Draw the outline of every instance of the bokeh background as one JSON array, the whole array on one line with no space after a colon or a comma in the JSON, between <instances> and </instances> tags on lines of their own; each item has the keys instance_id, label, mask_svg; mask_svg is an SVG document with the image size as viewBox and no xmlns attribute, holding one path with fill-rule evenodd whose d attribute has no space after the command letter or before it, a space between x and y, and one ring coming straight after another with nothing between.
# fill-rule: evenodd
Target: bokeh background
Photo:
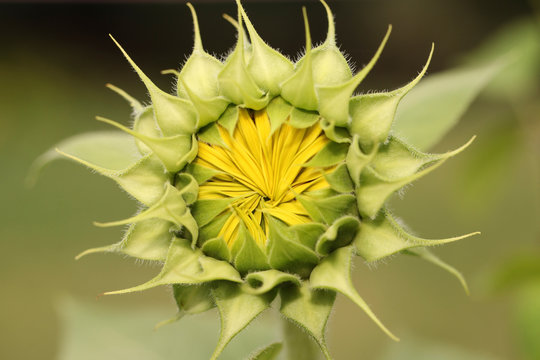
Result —
<instances>
[{"instance_id":1,"label":"bokeh background","mask_svg":"<svg viewBox=\"0 0 540 360\"><path fill-rule=\"evenodd\" d=\"M337 20L338 42L358 67L370 60L389 23L394 25L393 35L374 71L361 86L360 91L393 89L415 77L426 59L432 41L437 46L429 74L494 59L510 51L519 58L476 99L459 124L432 150L441 152L459 146L474 133L479 137L472 147L408 189L403 197L391 200L392 209L416 232L430 239L481 230L483 235L434 250L439 256L461 270L470 282L471 296L466 296L456 279L444 271L412 257L399 256L380 264L357 262L353 282L376 313L403 340L395 345L359 310L345 298L339 298L329 326L329 342L336 359L540 359L540 293L539 182L540 150L540 42L537 4L524 0L451 0L385 0L329 1ZM197 324L218 320L216 315L184 320L155 332L151 326L176 312L169 289L159 288L144 293L96 299L99 293L138 284L154 276L159 267L114 255L93 255L75 262L74 256L84 249L117 242L123 229L97 229L91 222L125 218L136 210L136 205L112 182L68 161L55 163L44 170L34 188L25 187L25 179L33 159L64 138L86 131L108 128L93 119L97 114L128 123L130 110L124 101L103 86L110 81L141 100L148 100L144 87L106 34L113 34L145 72L163 89L172 89L174 81L159 70L179 67L189 54L192 46L192 22L187 8L181 1L162 3L73 3L0 3L0 359L200 359L181 342L184 337L210 351L217 336L217 326L210 333ZM265 41L295 58L305 46L300 6L307 6L314 41L323 41L327 24L322 6L315 1L245 1L245 8ZM235 42L235 31L220 15L236 13L233 1L195 1L206 50L223 55ZM232 344L248 354L265 333L254 325L252 338ZM275 326L271 319L262 320L264 327ZM241 358L230 351L229 359Z\"/></svg>"}]
</instances>

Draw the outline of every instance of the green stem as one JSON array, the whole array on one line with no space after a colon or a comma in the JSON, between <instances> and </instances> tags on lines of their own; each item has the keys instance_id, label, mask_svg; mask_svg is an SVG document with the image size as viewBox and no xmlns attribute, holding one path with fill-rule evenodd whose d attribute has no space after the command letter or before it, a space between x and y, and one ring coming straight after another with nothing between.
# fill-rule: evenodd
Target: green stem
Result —
<instances>
[{"instance_id":1,"label":"green stem","mask_svg":"<svg viewBox=\"0 0 540 360\"><path fill-rule=\"evenodd\" d=\"M303 330L298 326L292 323L286 319L282 318L284 337L284 341L286 356L286 360L316 360L323 359L322 353L319 347L313 339Z\"/></svg>"}]
</instances>

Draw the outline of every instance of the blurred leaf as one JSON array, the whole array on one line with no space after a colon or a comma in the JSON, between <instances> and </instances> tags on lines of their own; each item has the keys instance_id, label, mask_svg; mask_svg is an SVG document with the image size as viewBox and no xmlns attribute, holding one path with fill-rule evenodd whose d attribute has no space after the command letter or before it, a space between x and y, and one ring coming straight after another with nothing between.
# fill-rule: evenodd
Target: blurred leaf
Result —
<instances>
[{"instance_id":1,"label":"blurred leaf","mask_svg":"<svg viewBox=\"0 0 540 360\"><path fill-rule=\"evenodd\" d=\"M516 317L517 327L517 332L519 336L519 341L524 354L526 355L528 359L535 360L540 359L540 281L537 281L536 283L526 287L521 291L518 297Z\"/></svg>"},{"instance_id":2,"label":"blurred leaf","mask_svg":"<svg viewBox=\"0 0 540 360\"><path fill-rule=\"evenodd\" d=\"M509 187L516 186L516 182L508 175L515 173L516 157L522 148L520 134L513 121L504 121L504 123L495 124L497 119L493 119L492 124L479 138L477 144L471 148L469 153L462 161L460 171L453 184L456 193L465 204L463 211L472 213L489 212L500 200L500 194L506 191Z\"/></svg>"},{"instance_id":3,"label":"blurred leaf","mask_svg":"<svg viewBox=\"0 0 540 360\"><path fill-rule=\"evenodd\" d=\"M518 287L524 286L533 282L540 282L540 250L536 253L529 252L518 255L514 255L511 259L497 268L491 278L491 289L495 291L508 290L516 289Z\"/></svg>"},{"instance_id":4,"label":"blurred leaf","mask_svg":"<svg viewBox=\"0 0 540 360\"><path fill-rule=\"evenodd\" d=\"M512 59L500 74L496 76L486 89L486 95L505 98L510 97L518 98L527 96L540 88L540 25L532 19L527 18L523 18L505 25L492 35L490 39L474 51L465 57L465 61L471 64L487 61L501 56L508 55Z\"/></svg>"},{"instance_id":5,"label":"blurred leaf","mask_svg":"<svg viewBox=\"0 0 540 360\"><path fill-rule=\"evenodd\" d=\"M276 342L278 343L273 343L269 345L263 349L257 352L254 356L250 357L250 360L273 360L277 358L277 357L281 351L282 347L282 343Z\"/></svg>"},{"instance_id":6,"label":"blurred leaf","mask_svg":"<svg viewBox=\"0 0 540 360\"><path fill-rule=\"evenodd\" d=\"M132 165L141 156L135 144L134 138L127 134L117 131L95 131L76 135L62 141L36 159L32 165L28 175L28 182L32 185L35 181L41 169L52 161L59 159L67 159L64 155L60 154L57 149L61 151L105 169L116 171L124 170Z\"/></svg>"},{"instance_id":7,"label":"blurred leaf","mask_svg":"<svg viewBox=\"0 0 540 360\"><path fill-rule=\"evenodd\" d=\"M171 316L159 306L151 307L115 307L101 304L89 304L78 302L72 299L64 299L60 303L59 309L61 317L62 335L58 355L58 360L87 360L104 359L127 360L164 360L175 359L204 360L209 359L218 338L219 321L215 310L201 315L186 316L176 323L154 331L154 326L159 320ZM260 319L254 323L226 348L219 360L236 360L245 358L255 348L261 348L271 341L276 339L273 322L268 319Z\"/></svg>"},{"instance_id":8,"label":"blurred leaf","mask_svg":"<svg viewBox=\"0 0 540 360\"><path fill-rule=\"evenodd\" d=\"M393 133L419 149L427 150L439 141L457 122L478 94L486 85L502 68L502 61L492 61L481 66L463 68L459 68L443 72L427 77L414 88L410 92L402 101L397 111L393 127Z\"/></svg>"},{"instance_id":9,"label":"blurred leaf","mask_svg":"<svg viewBox=\"0 0 540 360\"><path fill-rule=\"evenodd\" d=\"M409 340L398 343L391 343L390 345L379 360L492 360L499 359L492 356L471 351L467 349L463 349L454 345L434 342L424 339L407 339Z\"/></svg>"}]
</instances>

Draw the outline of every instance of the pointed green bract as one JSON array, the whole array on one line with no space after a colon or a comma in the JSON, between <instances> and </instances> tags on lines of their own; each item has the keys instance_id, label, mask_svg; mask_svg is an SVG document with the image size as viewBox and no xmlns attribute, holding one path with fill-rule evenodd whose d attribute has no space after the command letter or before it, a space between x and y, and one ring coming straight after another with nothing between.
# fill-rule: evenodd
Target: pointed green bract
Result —
<instances>
[{"instance_id":1,"label":"pointed green bract","mask_svg":"<svg viewBox=\"0 0 540 360\"><path fill-rule=\"evenodd\" d=\"M290 286L281 288L280 291L281 304L280 311L286 318L307 332L318 344L327 359L331 359L326 343L325 336L326 325L332 309L336 295L334 291L323 291L310 289L309 283L305 282L300 286Z\"/></svg>"},{"instance_id":2,"label":"pointed green bract","mask_svg":"<svg viewBox=\"0 0 540 360\"><path fill-rule=\"evenodd\" d=\"M262 312L269 307L270 303L273 298L273 294L257 295L248 294L241 291L241 286L225 282L221 282L212 292L216 304L219 310L221 321L221 327L220 338L212 356L210 360L216 360L230 340L242 330Z\"/></svg>"},{"instance_id":3,"label":"pointed green bract","mask_svg":"<svg viewBox=\"0 0 540 360\"><path fill-rule=\"evenodd\" d=\"M300 278L296 275L291 274L272 269L270 270L262 271L250 273L245 277L245 284L244 288L246 292L254 294L262 294L270 291L274 289L275 287L284 283L292 283L296 285L300 285Z\"/></svg>"},{"instance_id":4,"label":"pointed green bract","mask_svg":"<svg viewBox=\"0 0 540 360\"><path fill-rule=\"evenodd\" d=\"M323 259L319 265L314 269L310 276L310 281L312 288L319 289L326 289L341 293L349 298L357 305L392 339L398 341L399 339L392 334L380 321L365 302L358 294L353 285L350 278L352 250L352 246L347 246L334 251L331 255Z\"/></svg>"},{"instance_id":5,"label":"pointed green bract","mask_svg":"<svg viewBox=\"0 0 540 360\"><path fill-rule=\"evenodd\" d=\"M246 64L246 60L244 56L244 45L243 43L245 35L243 31L239 31L237 44L234 50L228 58L223 69L218 73L218 78L220 90L224 96L234 103L240 105L256 110L262 109L268 104L269 100L268 94L265 94L257 85L248 70ZM242 29L242 18L240 9L238 10L238 17L239 29Z\"/></svg>"},{"instance_id":6,"label":"pointed green bract","mask_svg":"<svg viewBox=\"0 0 540 360\"><path fill-rule=\"evenodd\" d=\"M401 142L393 138L386 144L382 148L374 157L370 165L362 173L360 177L360 185L356 191L358 209L361 215L365 215L371 218L375 217L389 196L406 185L426 175L441 165L449 158L458 154L471 144L474 139L474 136L466 144L455 150L442 154L425 154L415 150L407 146Z\"/></svg>"},{"instance_id":7,"label":"pointed green bract","mask_svg":"<svg viewBox=\"0 0 540 360\"><path fill-rule=\"evenodd\" d=\"M211 286L208 284L204 284L200 285L172 285L174 298L178 308L178 312L181 313L195 314L207 311L215 306L211 293Z\"/></svg>"},{"instance_id":8,"label":"pointed green bract","mask_svg":"<svg viewBox=\"0 0 540 360\"><path fill-rule=\"evenodd\" d=\"M385 141L389 134L399 102L420 80L425 74L430 63L434 48L432 47L430 54L424 67L418 76L406 86L388 93L380 93L360 95L352 98L349 106L351 118L349 129L351 133L358 136L359 143L366 146L370 146L376 143L380 143Z\"/></svg>"},{"instance_id":9,"label":"pointed green bract","mask_svg":"<svg viewBox=\"0 0 540 360\"><path fill-rule=\"evenodd\" d=\"M375 220L365 219L354 241L355 252L367 261L375 261L402 251L418 247L435 246L460 240L475 235L479 234L478 232L450 238L437 240L431 240L423 239L407 233L391 215L388 211L382 211Z\"/></svg>"},{"instance_id":10,"label":"pointed green bract","mask_svg":"<svg viewBox=\"0 0 540 360\"><path fill-rule=\"evenodd\" d=\"M419 257L445 270L457 278L466 293L469 294L468 286L466 281L462 274L456 269L452 266L446 263L432 253L432 252L425 248L420 247L418 248L409 249L404 252L405 254L414 255Z\"/></svg>"},{"instance_id":11,"label":"pointed green bract","mask_svg":"<svg viewBox=\"0 0 540 360\"><path fill-rule=\"evenodd\" d=\"M350 244L357 232L360 226L360 222L357 217L349 216L344 216L333 223L318 240L316 244L316 250L319 255L325 256L337 249Z\"/></svg>"},{"instance_id":12,"label":"pointed green bract","mask_svg":"<svg viewBox=\"0 0 540 360\"><path fill-rule=\"evenodd\" d=\"M236 252L233 248L234 263L235 267L240 273L244 274L250 271L263 270L271 269L266 256L266 255L262 248L257 244L245 226L242 223L238 232L238 238L235 242L239 244Z\"/></svg>"},{"instance_id":13,"label":"pointed green bract","mask_svg":"<svg viewBox=\"0 0 540 360\"><path fill-rule=\"evenodd\" d=\"M307 110L317 110L317 97L315 92L313 76L312 51L311 48L311 36L306 11L303 7L303 12L306 36L306 52L304 56L296 65L294 74L281 84L281 96L295 107Z\"/></svg>"},{"instance_id":14,"label":"pointed green bract","mask_svg":"<svg viewBox=\"0 0 540 360\"><path fill-rule=\"evenodd\" d=\"M161 285L176 284L193 285L205 283L218 280L226 280L232 282L241 282L240 275L229 263L209 257L203 255L200 249L192 249L189 241L183 239L175 238L171 244L166 261L160 273L153 279L141 285L122 290L108 292L104 295L111 295L128 293L146 290Z\"/></svg>"},{"instance_id":15,"label":"pointed green bract","mask_svg":"<svg viewBox=\"0 0 540 360\"><path fill-rule=\"evenodd\" d=\"M155 113L157 123L165 136L172 136L180 134L190 134L194 132L196 128L196 115L194 107L190 102L175 96L165 93L154 84L135 63L115 39L111 35L111 38L121 51L137 73L149 91Z\"/></svg>"},{"instance_id":16,"label":"pointed green bract","mask_svg":"<svg viewBox=\"0 0 540 360\"><path fill-rule=\"evenodd\" d=\"M269 46L260 38L244 10L239 0L236 1L244 20L250 37L252 46L252 53L247 68L252 77L260 88L266 91L271 95L278 95L280 92L280 83L287 78L293 73L293 64L285 57L280 53Z\"/></svg>"},{"instance_id":17,"label":"pointed green bract","mask_svg":"<svg viewBox=\"0 0 540 360\"><path fill-rule=\"evenodd\" d=\"M345 126L349 124L349 101L354 91L371 70L377 61L390 35L391 30L391 25L376 53L367 65L349 80L341 84L335 85L325 85L317 86L316 89L319 105L318 112L324 117L333 120L337 126Z\"/></svg>"}]
</instances>

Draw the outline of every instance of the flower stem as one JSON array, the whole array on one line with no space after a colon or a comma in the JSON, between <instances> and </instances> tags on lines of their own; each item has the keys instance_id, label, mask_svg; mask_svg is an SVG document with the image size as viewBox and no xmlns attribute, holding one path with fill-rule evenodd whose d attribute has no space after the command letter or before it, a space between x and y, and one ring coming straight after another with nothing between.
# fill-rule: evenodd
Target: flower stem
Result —
<instances>
[{"instance_id":1,"label":"flower stem","mask_svg":"<svg viewBox=\"0 0 540 360\"><path fill-rule=\"evenodd\" d=\"M302 329L284 318L282 320L283 324L284 342L286 355L285 359L290 360L318 360L323 359L322 353L319 347L313 339Z\"/></svg>"}]
</instances>

